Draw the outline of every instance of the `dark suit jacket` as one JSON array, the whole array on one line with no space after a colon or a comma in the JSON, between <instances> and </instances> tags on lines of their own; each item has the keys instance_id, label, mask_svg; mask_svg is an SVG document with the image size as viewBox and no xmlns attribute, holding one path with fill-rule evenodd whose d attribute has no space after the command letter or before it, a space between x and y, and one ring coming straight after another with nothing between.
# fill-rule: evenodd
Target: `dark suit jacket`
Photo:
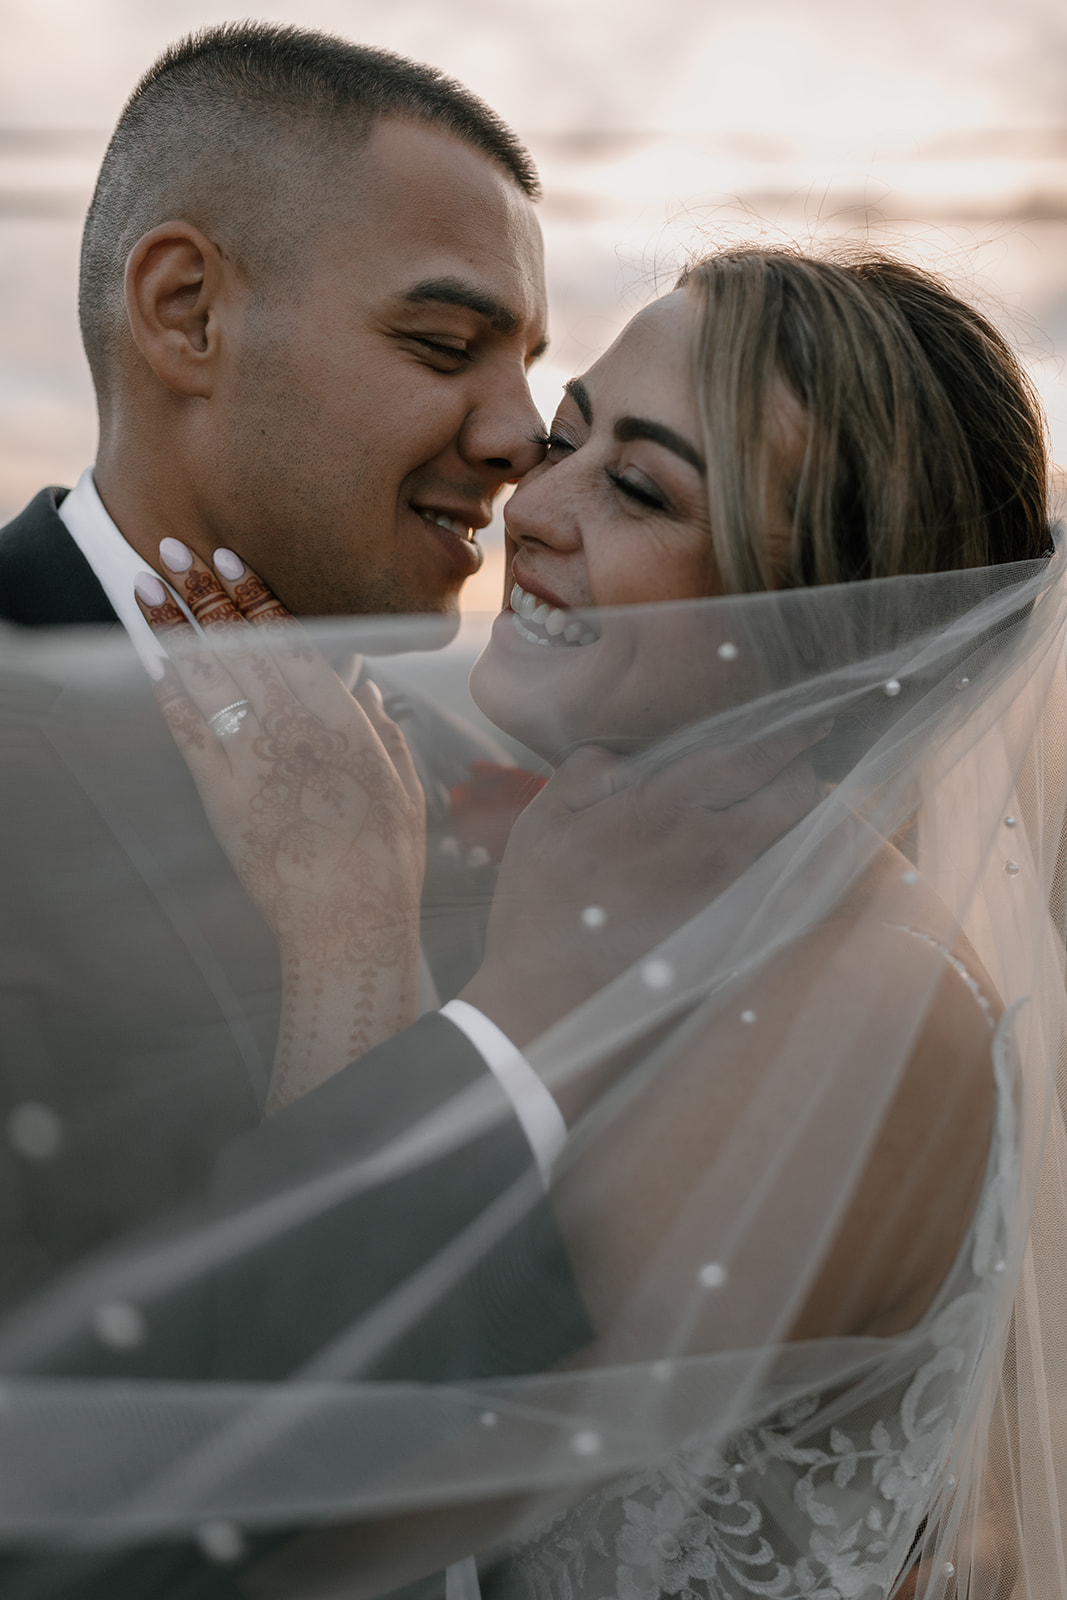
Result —
<instances>
[{"instance_id":1,"label":"dark suit jacket","mask_svg":"<svg viewBox=\"0 0 1067 1600\"><path fill-rule=\"evenodd\" d=\"M191 780L162 723L143 673L131 667L99 686L18 649L0 651L0 885L0 1118L17 1131L31 1108L44 1106L58 1135L47 1152L16 1136L0 1148L0 1370L147 1376L277 1378L296 1370L383 1302L489 1212L504 1206L508 1224L449 1292L386 1341L360 1347L351 1375L434 1381L537 1370L582 1344L590 1333L524 1137L504 1100L476 1139L370 1191L347 1194L234 1261L207 1261L157 1302L141 1297L150 1337L136 1352L107 1350L93 1332L96 1273L123 1261L131 1238L228 1216L385 1143L417 1115L490 1078L481 1059L458 1030L435 1015L379 1048L262 1128L258 1125L277 1018L278 977L273 939L241 889L205 823ZM24 629L111 623L120 657L125 646L106 596L55 512L63 491L46 490L0 534L0 616ZM184 1543L124 1559L52 1556L5 1560L0 1578L3 1596L175 1599L230 1594L231 1578ZM81 1318L68 1312L80 1271L89 1287ZM62 1289L67 1319L58 1323L49 1308Z\"/></svg>"}]
</instances>

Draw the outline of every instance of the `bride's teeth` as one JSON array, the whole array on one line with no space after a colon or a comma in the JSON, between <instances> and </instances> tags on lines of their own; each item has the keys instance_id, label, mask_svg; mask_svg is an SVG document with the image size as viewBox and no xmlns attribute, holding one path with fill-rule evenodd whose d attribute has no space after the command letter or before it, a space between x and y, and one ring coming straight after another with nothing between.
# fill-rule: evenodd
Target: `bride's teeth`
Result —
<instances>
[{"instance_id":1,"label":"bride's teeth","mask_svg":"<svg viewBox=\"0 0 1067 1600\"><path fill-rule=\"evenodd\" d=\"M568 621L567 613L561 608L551 606L523 589L519 582L514 582L509 597L509 603L514 621L522 637L529 642L545 645L558 638L561 643L584 645L598 642L600 635L577 621ZM523 621L543 630L543 637L522 626Z\"/></svg>"}]
</instances>

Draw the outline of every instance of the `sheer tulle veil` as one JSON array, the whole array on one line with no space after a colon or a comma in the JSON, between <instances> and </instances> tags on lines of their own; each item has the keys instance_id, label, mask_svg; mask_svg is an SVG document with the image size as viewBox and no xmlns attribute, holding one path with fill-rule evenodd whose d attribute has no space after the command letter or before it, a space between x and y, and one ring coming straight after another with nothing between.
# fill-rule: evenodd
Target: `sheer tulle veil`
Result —
<instances>
[{"instance_id":1,"label":"sheer tulle veil","mask_svg":"<svg viewBox=\"0 0 1067 1600\"><path fill-rule=\"evenodd\" d=\"M352 1161L235 1210L186 1211L37 1279L2 1308L0 1537L7 1544L107 1549L221 1525L245 1536L340 1518L363 1519L510 1497L515 1507L482 1576L488 1594L881 1597L919 1562L919 1594L1039 1599L1067 1591L1063 1515L1067 1502L1067 1157L1063 1087L1067 583L1062 542L1049 561L601 613L594 646L527 651L518 673L492 646L484 665L566 744L575 705L597 708L579 737L613 744L634 794L665 766L810 730L824 798L710 903L680 906L675 927L653 929L637 962L534 1041L526 1055L551 1086L618 1064L574 1129L552 1176L561 1211L578 1204L587 1240L615 1194L659 1221L642 1270L598 1326L594 1350L555 1370L436 1384L378 1377L388 1357L536 1198L536 1173L283 1382L184 1377L179 1303L185 1285L234 1271L244 1255L334 1202L338 1185L372 1190L475 1138L498 1104L475 1087ZM915 1042L948 982L955 983L989 1038L990 1124L979 1187L960 1169L962 1229L941 1288L901 1332L852 1329L799 1339L794 1332L902 1092ZM52 900L50 839L63 820L21 803L31 725L54 751L78 747L79 783L131 861L140 836L107 795L136 792L153 739L127 734L141 669L120 644L2 638L2 771L12 799L8 852ZM663 1220L641 1183L690 1116L710 1130L684 1202ZM128 1370L86 1377L75 1353L100 1327L101 1307L132 1317ZM324 649L375 655L406 646L408 622L379 620L308 631ZM921 1160L897 1151L893 1186L867 1234L921 1203ZM772 1005L783 962L807 947L819 952L788 1018ZM101 902L81 884L65 913L91 930ZM52 969L30 975L42 1002L64 981L63 934ZM429 654L410 676L433 699L439 668ZM144 1366L154 1340L172 1346L171 1375ZM597 933L575 919L572 959L580 964ZM600 1158L620 1128L626 1171ZM110 1104L109 1138L123 1138L123 1104ZM938 1094L926 1084L927 1120L937 1124Z\"/></svg>"}]
</instances>

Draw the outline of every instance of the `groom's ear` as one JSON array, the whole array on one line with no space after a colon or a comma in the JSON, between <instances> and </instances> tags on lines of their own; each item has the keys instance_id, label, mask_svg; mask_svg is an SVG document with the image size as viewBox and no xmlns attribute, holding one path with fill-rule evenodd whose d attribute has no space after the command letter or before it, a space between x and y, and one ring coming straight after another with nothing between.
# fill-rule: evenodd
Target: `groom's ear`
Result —
<instances>
[{"instance_id":1,"label":"groom's ear","mask_svg":"<svg viewBox=\"0 0 1067 1600\"><path fill-rule=\"evenodd\" d=\"M175 393L191 398L209 398L216 376L233 275L217 246L193 224L179 221L159 225L140 239L126 262L125 299L132 336L140 352L160 383Z\"/></svg>"}]
</instances>

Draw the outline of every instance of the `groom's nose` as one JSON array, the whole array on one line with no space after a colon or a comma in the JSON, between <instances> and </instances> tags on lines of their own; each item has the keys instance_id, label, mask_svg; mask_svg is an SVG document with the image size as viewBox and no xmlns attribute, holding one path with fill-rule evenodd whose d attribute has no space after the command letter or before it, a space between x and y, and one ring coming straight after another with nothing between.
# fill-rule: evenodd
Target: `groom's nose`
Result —
<instances>
[{"instance_id":1,"label":"groom's nose","mask_svg":"<svg viewBox=\"0 0 1067 1600\"><path fill-rule=\"evenodd\" d=\"M485 390L465 418L458 440L460 454L467 463L492 482L494 491L505 482L520 478L541 460L544 453L542 420L531 396L524 372L520 373Z\"/></svg>"}]
</instances>

